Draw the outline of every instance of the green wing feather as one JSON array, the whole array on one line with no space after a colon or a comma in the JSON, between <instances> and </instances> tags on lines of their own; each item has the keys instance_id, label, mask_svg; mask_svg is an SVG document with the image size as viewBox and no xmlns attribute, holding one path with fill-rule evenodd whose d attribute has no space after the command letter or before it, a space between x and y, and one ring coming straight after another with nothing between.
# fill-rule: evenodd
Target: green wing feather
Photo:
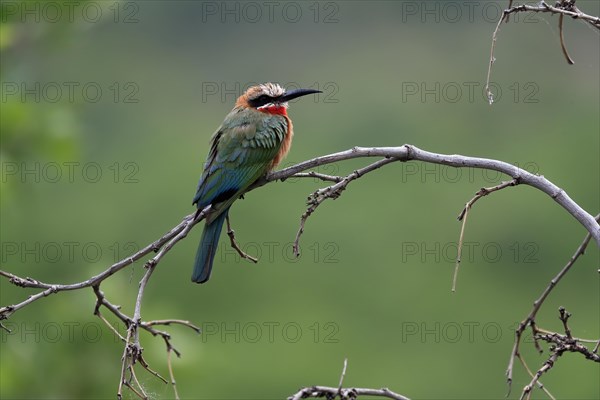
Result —
<instances>
[{"instance_id":1,"label":"green wing feather","mask_svg":"<svg viewBox=\"0 0 600 400\"><path fill-rule=\"evenodd\" d=\"M225 119L222 125L212 137L210 151L193 201L200 209L212 203L218 210L207 218L208 223L220 214L220 210L225 210L233 203L246 188L267 172L273 160L279 151L287 130L287 120L281 115L267 115L259 111L245 108L235 108Z\"/></svg>"}]
</instances>

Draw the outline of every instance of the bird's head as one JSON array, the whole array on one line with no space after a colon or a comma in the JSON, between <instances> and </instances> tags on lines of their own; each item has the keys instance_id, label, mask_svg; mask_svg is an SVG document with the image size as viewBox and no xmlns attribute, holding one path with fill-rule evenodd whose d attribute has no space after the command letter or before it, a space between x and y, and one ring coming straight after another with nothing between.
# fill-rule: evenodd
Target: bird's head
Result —
<instances>
[{"instance_id":1,"label":"bird's head","mask_svg":"<svg viewBox=\"0 0 600 400\"><path fill-rule=\"evenodd\" d=\"M288 106L288 101L306 95L316 93L321 93L321 91L313 89L296 89L287 91L279 85L274 83L266 83L250 87L243 95L238 98L235 106L242 107L253 108L259 111L274 114L286 115L286 111Z\"/></svg>"}]
</instances>

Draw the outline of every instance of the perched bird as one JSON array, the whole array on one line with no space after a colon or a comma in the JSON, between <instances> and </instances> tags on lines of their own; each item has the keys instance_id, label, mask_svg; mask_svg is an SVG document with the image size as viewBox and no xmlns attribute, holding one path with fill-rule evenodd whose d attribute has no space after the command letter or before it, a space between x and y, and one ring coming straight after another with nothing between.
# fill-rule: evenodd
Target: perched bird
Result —
<instances>
[{"instance_id":1,"label":"perched bird","mask_svg":"<svg viewBox=\"0 0 600 400\"><path fill-rule=\"evenodd\" d=\"M204 283L209 279L222 227L232 204L247 188L259 178L276 167L287 154L290 148L293 136L292 123L287 114L288 101L306 95L321 92L313 89L299 89L287 91L277 84L267 83L251 87L238 98L233 109L225 118L222 124L212 136L209 151L193 202L199 211L212 204L211 210L206 217L206 223L196 255L192 281L198 283Z\"/></svg>"}]
</instances>

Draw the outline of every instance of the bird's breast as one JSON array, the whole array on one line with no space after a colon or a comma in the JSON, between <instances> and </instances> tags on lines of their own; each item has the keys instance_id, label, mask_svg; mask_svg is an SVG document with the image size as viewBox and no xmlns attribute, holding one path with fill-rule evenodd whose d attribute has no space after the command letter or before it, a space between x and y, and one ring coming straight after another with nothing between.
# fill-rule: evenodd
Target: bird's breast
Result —
<instances>
[{"instance_id":1,"label":"bird's breast","mask_svg":"<svg viewBox=\"0 0 600 400\"><path fill-rule=\"evenodd\" d=\"M293 128L292 123L290 119L287 115L283 115L284 119L285 117L287 127L284 138L281 144L278 152L273 160L271 165L269 169L271 170L277 167L281 161L285 158L289 151L290 150L293 137Z\"/></svg>"}]
</instances>

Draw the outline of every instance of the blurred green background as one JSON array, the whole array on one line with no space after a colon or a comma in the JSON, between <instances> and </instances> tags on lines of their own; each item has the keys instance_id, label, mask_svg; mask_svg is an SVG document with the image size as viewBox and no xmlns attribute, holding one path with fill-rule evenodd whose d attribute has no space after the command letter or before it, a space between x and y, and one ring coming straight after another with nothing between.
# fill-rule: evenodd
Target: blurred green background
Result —
<instances>
[{"instance_id":1,"label":"blurred green background","mask_svg":"<svg viewBox=\"0 0 600 400\"><path fill-rule=\"evenodd\" d=\"M565 40L576 65L568 66L560 50L556 17L520 15L501 27L492 77L498 102L488 106L483 93L492 33L501 9L509 2L191 2L2 2L1 22L1 269L45 281L66 283L84 280L162 235L193 210L191 203L211 136L242 91L254 82L274 81L288 87L319 88L325 93L292 102L290 112L297 136L285 165L357 146L398 146L408 142L430 151L501 159L547 176L592 215L600 209L599 177L600 120L598 31L576 21L565 20ZM199 287L189 281L201 225L162 260L147 288L142 313L144 319L186 318L205 330L201 336L181 327L167 328L183 356L172 363L181 397L201 399L282 399L306 385L337 385L344 358L349 358L346 386L386 387L416 399L501 399L506 395L505 371L513 339L513 330L551 279L568 260L585 235L584 228L546 195L526 186L504 190L478 202L470 215L457 294L450 291L460 225L455 218L473 192L507 178L497 174L414 163L389 165L353 183L339 200L324 203L306 224L300 260L293 259L291 247L308 194L325 184L311 180L291 180L262 187L237 202L230 213L241 247L261 259L256 266L238 258L223 237L210 282ZM115 398L123 346L93 314L94 294L87 290L54 295L15 313L6 324L14 331L0 336L0 398ZM600 335L598 249L594 244L548 299L537 320L544 329L561 330L557 309L561 304L574 314L570 324L576 336L593 339ZM599 365L567 353L542 381L558 399L600 399ZM143 264L137 262L101 285L111 301L131 315ZM163 376L168 375L163 341L141 333L147 361ZM139 369L140 380L153 398L172 398L172 388ZM35 291L18 289L1 280L0 305L14 304ZM357 160L319 169L323 173L346 174L369 161ZM522 350L531 368L538 369L549 354L537 355L529 339ZM530 379L520 365L516 366L512 399ZM592 15L600 14L599 1L577 1L579 7ZM538 389L533 398L546 398Z\"/></svg>"}]
</instances>

